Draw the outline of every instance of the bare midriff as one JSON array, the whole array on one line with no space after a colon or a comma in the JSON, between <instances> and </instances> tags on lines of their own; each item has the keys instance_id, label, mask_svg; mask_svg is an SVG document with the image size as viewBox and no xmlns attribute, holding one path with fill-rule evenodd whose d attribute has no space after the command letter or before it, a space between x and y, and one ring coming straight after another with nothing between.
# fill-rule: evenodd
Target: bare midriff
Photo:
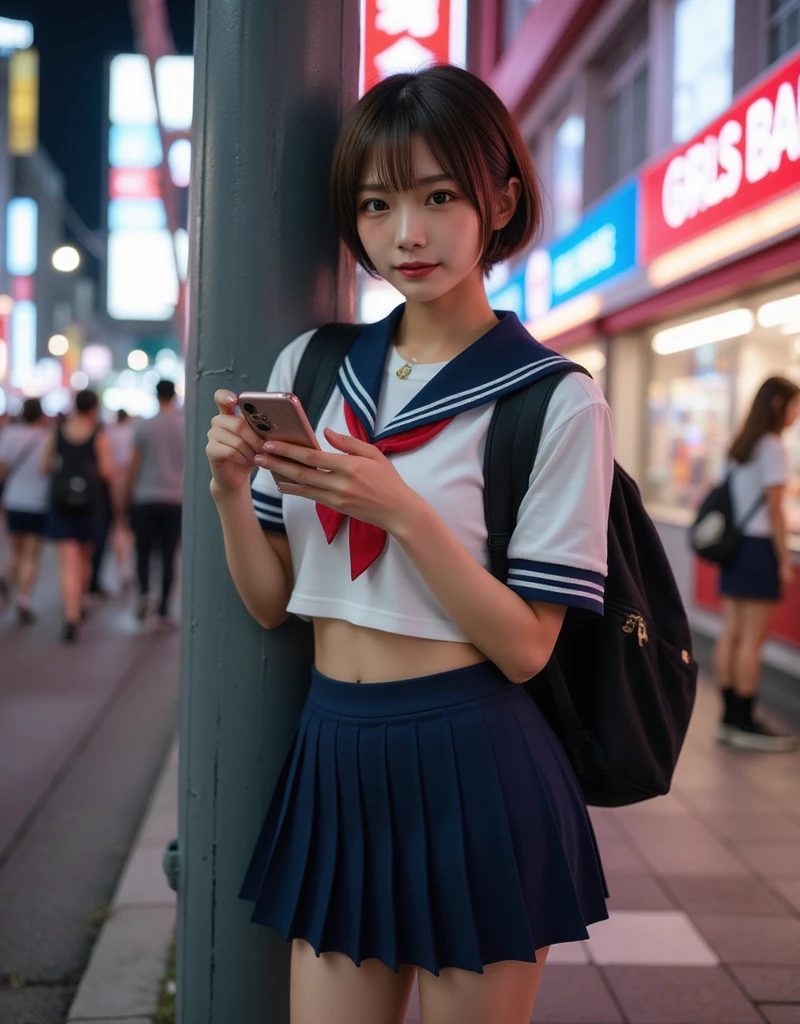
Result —
<instances>
[{"instance_id":1,"label":"bare midriff","mask_svg":"<svg viewBox=\"0 0 800 1024\"><path fill-rule=\"evenodd\" d=\"M442 641L401 635L352 624L342 620L326 618L314 618L315 662L317 669L323 674L337 680L356 683L385 682L407 679L449 671L487 661L486 656L472 644L465 642Z\"/></svg>"}]
</instances>

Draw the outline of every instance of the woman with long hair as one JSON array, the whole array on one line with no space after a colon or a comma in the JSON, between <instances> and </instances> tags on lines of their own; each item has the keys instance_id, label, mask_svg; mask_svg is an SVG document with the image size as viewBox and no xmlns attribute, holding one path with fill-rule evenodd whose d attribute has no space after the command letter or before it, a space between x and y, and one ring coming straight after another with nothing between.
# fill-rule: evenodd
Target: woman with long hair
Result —
<instances>
[{"instance_id":1,"label":"woman with long hair","mask_svg":"<svg viewBox=\"0 0 800 1024\"><path fill-rule=\"evenodd\" d=\"M723 568L719 581L723 605L723 631L715 648L715 670L723 701L723 716L715 731L718 740L736 747L778 753L796 748L796 737L778 734L752 715L758 693L761 665L761 652L774 610L792 580L793 572L783 501L790 474L788 454L781 440L781 434L796 421L800 407L800 388L788 379L773 376L760 386L746 419L728 454L734 521L741 527L742 539L732 559Z\"/></svg>"}]
</instances>

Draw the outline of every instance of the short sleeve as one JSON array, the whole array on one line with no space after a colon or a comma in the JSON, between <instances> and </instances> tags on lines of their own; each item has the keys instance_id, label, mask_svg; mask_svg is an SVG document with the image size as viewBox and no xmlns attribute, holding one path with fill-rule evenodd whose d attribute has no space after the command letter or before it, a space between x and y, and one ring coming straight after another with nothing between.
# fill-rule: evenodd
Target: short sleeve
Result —
<instances>
[{"instance_id":1,"label":"short sleeve","mask_svg":"<svg viewBox=\"0 0 800 1024\"><path fill-rule=\"evenodd\" d=\"M585 398L577 412L569 408L576 403L561 399L560 410L548 409L542 438L530 479L529 488L521 505L509 546L508 586L526 600L536 600L565 605L573 609L602 614L604 607L604 583L607 572L607 545L608 515L614 464L610 413L599 389L587 378L587 386L568 378L558 386L551 403L552 407L561 388L568 382L574 398L578 386L583 388Z\"/></svg>"},{"instance_id":2,"label":"short sleeve","mask_svg":"<svg viewBox=\"0 0 800 1024\"><path fill-rule=\"evenodd\" d=\"M263 529L273 532L286 533L283 515L283 498L276 486L271 473L264 469L258 469L251 480L251 495L256 515ZM308 343L315 332L311 330L295 339L281 351L276 360L269 378L266 390L289 392L293 391L296 373L303 354Z\"/></svg>"},{"instance_id":3,"label":"short sleeve","mask_svg":"<svg viewBox=\"0 0 800 1024\"><path fill-rule=\"evenodd\" d=\"M778 437L773 435L767 435L763 440L759 454L759 461L761 465L762 479L762 486L766 488L772 486L784 485L788 484L790 478L788 453Z\"/></svg>"},{"instance_id":4,"label":"short sleeve","mask_svg":"<svg viewBox=\"0 0 800 1024\"><path fill-rule=\"evenodd\" d=\"M13 444L13 432L9 433L8 427L0 433L0 463L9 464L14 459Z\"/></svg>"}]
</instances>

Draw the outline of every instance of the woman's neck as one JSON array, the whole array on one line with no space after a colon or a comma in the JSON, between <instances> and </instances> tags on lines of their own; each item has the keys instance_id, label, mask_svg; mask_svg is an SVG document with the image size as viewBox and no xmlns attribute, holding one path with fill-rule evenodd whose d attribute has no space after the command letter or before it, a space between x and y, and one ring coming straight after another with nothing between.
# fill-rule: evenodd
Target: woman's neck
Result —
<instances>
[{"instance_id":1,"label":"woman's neck","mask_svg":"<svg viewBox=\"0 0 800 1024\"><path fill-rule=\"evenodd\" d=\"M431 302L406 302L405 310L396 330L395 341L398 351L402 349L403 358L415 358L421 363L443 362L458 355L489 330L498 322L486 296L481 272L479 268L450 292Z\"/></svg>"}]
</instances>

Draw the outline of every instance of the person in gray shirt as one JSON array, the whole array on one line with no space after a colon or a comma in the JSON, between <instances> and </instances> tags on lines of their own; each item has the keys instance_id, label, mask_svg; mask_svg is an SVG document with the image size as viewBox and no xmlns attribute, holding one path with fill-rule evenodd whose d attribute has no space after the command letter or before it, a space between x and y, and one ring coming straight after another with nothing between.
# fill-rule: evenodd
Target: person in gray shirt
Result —
<instances>
[{"instance_id":1,"label":"person in gray shirt","mask_svg":"<svg viewBox=\"0 0 800 1024\"><path fill-rule=\"evenodd\" d=\"M171 380L160 380L156 389L160 409L157 416L138 422L134 435L134 451L128 475L128 490L131 524L135 534L139 599L137 617L144 622L150 613L149 578L151 554L154 548L159 552L161 560L161 597L158 613L162 623L169 623L169 603L174 577L174 564L181 533L182 482L184 455L184 418L174 405L175 387Z\"/></svg>"}]
</instances>

